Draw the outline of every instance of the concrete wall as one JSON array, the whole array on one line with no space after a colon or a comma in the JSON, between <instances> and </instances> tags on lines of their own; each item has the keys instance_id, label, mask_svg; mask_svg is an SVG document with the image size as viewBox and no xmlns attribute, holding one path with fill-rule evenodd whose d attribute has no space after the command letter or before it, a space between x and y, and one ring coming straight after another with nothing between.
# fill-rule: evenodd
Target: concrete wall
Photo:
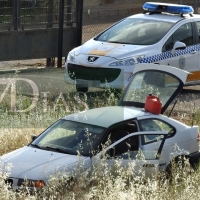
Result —
<instances>
[{"instance_id":1,"label":"concrete wall","mask_svg":"<svg viewBox=\"0 0 200 200\"><path fill-rule=\"evenodd\" d=\"M84 9L86 7L96 6L99 6L101 2L101 0L85 0L83 1L84 5Z\"/></svg>"},{"instance_id":2,"label":"concrete wall","mask_svg":"<svg viewBox=\"0 0 200 200\"><path fill-rule=\"evenodd\" d=\"M54 28L50 29L27 30L23 31L14 31L0 32L0 61L15 60L29 59L42 58L49 58L58 56L58 28ZM69 51L76 46L76 39L77 31L76 27L68 27L63 29L63 56L66 56Z\"/></svg>"}]
</instances>

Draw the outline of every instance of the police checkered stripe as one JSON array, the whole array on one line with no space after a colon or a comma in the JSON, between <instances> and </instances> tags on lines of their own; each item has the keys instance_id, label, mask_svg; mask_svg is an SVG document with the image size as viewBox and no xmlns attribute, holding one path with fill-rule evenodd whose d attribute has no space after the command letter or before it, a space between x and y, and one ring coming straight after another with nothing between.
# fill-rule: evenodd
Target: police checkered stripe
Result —
<instances>
[{"instance_id":1,"label":"police checkered stripe","mask_svg":"<svg viewBox=\"0 0 200 200\"><path fill-rule=\"evenodd\" d=\"M166 59L179 56L190 53L190 52L195 51L200 51L200 44L196 45L195 45L187 47L186 48L185 50L178 50L174 56L170 51L155 55L154 56L146 57L140 60L140 63L151 63Z\"/></svg>"}]
</instances>

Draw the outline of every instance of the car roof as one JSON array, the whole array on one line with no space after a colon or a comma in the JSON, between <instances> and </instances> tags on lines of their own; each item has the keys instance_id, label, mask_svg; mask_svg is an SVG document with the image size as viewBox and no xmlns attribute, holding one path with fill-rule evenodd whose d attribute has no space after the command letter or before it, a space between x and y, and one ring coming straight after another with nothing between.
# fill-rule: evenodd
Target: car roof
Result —
<instances>
[{"instance_id":1,"label":"car roof","mask_svg":"<svg viewBox=\"0 0 200 200\"><path fill-rule=\"evenodd\" d=\"M178 15L164 14L151 14L153 15L145 14L137 14L135 15L130 16L127 18L136 18L149 19L163 21L175 23L179 21L184 19L184 18Z\"/></svg>"},{"instance_id":2,"label":"car roof","mask_svg":"<svg viewBox=\"0 0 200 200\"><path fill-rule=\"evenodd\" d=\"M152 115L152 114L147 112L143 109L135 108L131 107L113 106L108 106L110 107L105 107L92 109L85 111L69 115L64 118L65 119L72 121L95 125L107 128L112 125L119 122L143 116L146 115Z\"/></svg>"},{"instance_id":3,"label":"car roof","mask_svg":"<svg viewBox=\"0 0 200 200\"><path fill-rule=\"evenodd\" d=\"M200 18L200 15L196 14L192 14L194 15L192 17L188 15L186 15L183 17L179 16L181 15L170 14L166 13L167 14L150 14L152 15L146 14L144 14L140 13L142 14L137 14L129 16L128 18L134 18L149 19L163 21L169 22L176 23L179 21L183 20L188 19Z\"/></svg>"}]
</instances>

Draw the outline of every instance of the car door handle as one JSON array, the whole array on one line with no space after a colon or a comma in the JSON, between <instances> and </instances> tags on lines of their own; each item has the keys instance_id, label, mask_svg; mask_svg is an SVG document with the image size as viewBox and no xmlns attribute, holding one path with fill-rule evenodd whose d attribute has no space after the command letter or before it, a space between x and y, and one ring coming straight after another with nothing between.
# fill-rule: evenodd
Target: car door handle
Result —
<instances>
[{"instance_id":1,"label":"car door handle","mask_svg":"<svg viewBox=\"0 0 200 200\"><path fill-rule=\"evenodd\" d=\"M191 51L190 54L194 54L198 51Z\"/></svg>"}]
</instances>

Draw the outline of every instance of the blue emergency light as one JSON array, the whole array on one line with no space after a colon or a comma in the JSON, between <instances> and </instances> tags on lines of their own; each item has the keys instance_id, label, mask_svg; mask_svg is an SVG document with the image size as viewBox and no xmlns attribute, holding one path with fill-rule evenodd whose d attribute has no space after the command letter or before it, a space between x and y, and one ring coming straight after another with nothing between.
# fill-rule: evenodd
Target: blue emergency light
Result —
<instances>
[{"instance_id":1,"label":"blue emergency light","mask_svg":"<svg viewBox=\"0 0 200 200\"><path fill-rule=\"evenodd\" d=\"M150 12L165 12L175 14L192 14L194 11L192 7L187 5L172 4L164 3L150 2L146 2L143 6L143 10Z\"/></svg>"}]
</instances>

